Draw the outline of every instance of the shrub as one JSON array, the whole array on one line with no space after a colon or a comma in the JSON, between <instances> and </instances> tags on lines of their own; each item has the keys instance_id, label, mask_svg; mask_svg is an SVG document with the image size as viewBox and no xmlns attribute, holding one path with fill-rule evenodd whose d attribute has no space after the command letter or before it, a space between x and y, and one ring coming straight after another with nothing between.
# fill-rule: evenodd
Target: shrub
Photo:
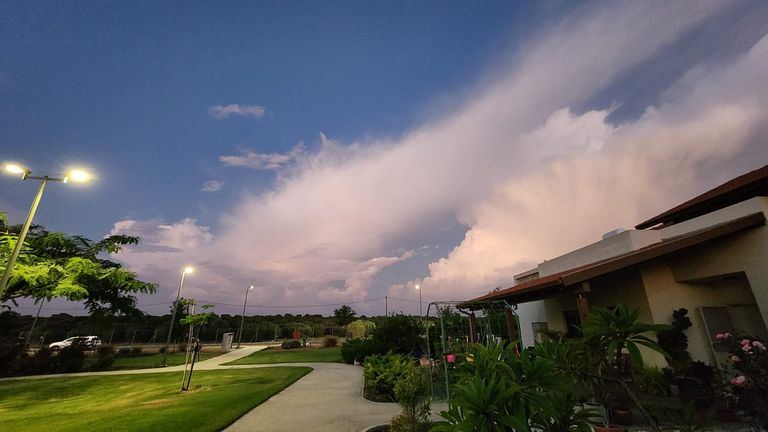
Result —
<instances>
[{"instance_id":1,"label":"shrub","mask_svg":"<svg viewBox=\"0 0 768 432\"><path fill-rule=\"evenodd\" d=\"M423 328L418 318L409 316L403 315L388 316L374 328L371 333L371 353L382 354L389 352L420 357L423 351Z\"/></svg>"},{"instance_id":2,"label":"shrub","mask_svg":"<svg viewBox=\"0 0 768 432\"><path fill-rule=\"evenodd\" d=\"M358 356L363 340L348 340L342 344L341 351L342 360L348 364L353 364Z\"/></svg>"},{"instance_id":3,"label":"shrub","mask_svg":"<svg viewBox=\"0 0 768 432\"><path fill-rule=\"evenodd\" d=\"M338 338L334 336L324 336L321 343L323 348L329 348L338 346Z\"/></svg>"},{"instance_id":4,"label":"shrub","mask_svg":"<svg viewBox=\"0 0 768 432\"><path fill-rule=\"evenodd\" d=\"M364 320L360 319L352 322L346 326L348 336L352 339L361 339L365 338L370 335L373 330L376 326L374 322L368 320Z\"/></svg>"},{"instance_id":5,"label":"shrub","mask_svg":"<svg viewBox=\"0 0 768 432\"><path fill-rule=\"evenodd\" d=\"M281 346L282 349L292 349L301 348L303 345L301 341L299 340L290 340L282 343Z\"/></svg>"},{"instance_id":6,"label":"shrub","mask_svg":"<svg viewBox=\"0 0 768 432\"><path fill-rule=\"evenodd\" d=\"M746 336L737 337L728 333L717 333L716 338L730 354L728 368L726 395L733 399L740 408L755 416L764 428L768 428L768 348L765 342Z\"/></svg>"},{"instance_id":7,"label":"shrub","mask_svg":"<svg viewBox=\"0 0 768 432\"><path fill-rule=\"evenodd\" d=\"M376 350L372 341L365 339L357 339L353 340L349 340L344 343L341 348L341 353L343 361L348 364L352 364L356 361L364 363L367 357L372 354L383 354Z\"/></svg>"},{"instance_id":8,"label":"shrub","mask_svg":"<svg viewBox=\"0 0 768 432\"><path fill-rule=\"evenodd\" d=\"M115 349L111 346L108 345L99 347L96 353L96 361L91 365L90 369L94 371L98 371L109 370L114 362L115 358Z\"/></svg>"},{"instance_id":9,"label":"shrub","mask_svg":"<svg viewBox=\"0 0 768 432\"><path fill-rule=\"evenodd\" d=\"M131 354L133 355L137 355L141 354L143 350L142 349L141 347L133 347L131 350Z\"/></svg>"},{"instance_id":10,"label":"shrub","mask_svg":"<svg viewBox=\"0 0 768 432\"><path fill-rule=\"evenodd\" d=\"M379 401L395 401L395 386L398 381L404 378L407 373L414 365L414 361L401 355L389 353L385 355L369 355L365 361L364 368L365 386L366 394L371 399Z\"/></svg>"},{"instance_id":11,"label":"shrub","mask_svg":"<svg viewBox=\"0 0 768 432\"><path fill-rule=\"evenodd\" d=\"M428 391L428 384L424 374L414 363L410 363L410 365L402 376L395 384L394 392L396 401L402 407L402 412L391 420L391 431L396 432L428 431L430 424L429 416L431 406Z\"/></svg>"},{"instance_id":12,"label":"shrub","mask_svg":"<svg viewBox=\"0 0 768 432\"><path fill-rule=\"evenodd\" d=\"M71 345L73 346L64 347L56 357L56 365L55 372L62 373L70 373L82 371L84 365L85 359L83 348L81 346Z\"/></svg>"}]
</instances>

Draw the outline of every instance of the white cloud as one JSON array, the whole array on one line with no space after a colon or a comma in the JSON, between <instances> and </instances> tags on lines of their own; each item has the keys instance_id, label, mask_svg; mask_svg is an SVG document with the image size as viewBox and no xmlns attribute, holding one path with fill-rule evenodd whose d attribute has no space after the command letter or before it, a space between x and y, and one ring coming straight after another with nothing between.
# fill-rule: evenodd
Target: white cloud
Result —
<instances>
[{"instance_id":1,"label":"white cloud","mask_svg":"<svg viewBox=\"0 0 768 432\"><path fill-rule=\"evenodd\" d=\"M225 119L233 116L237 116L259 118L263 117L266 113L265 107L257 105L250 105L230 104L228 105L217 105L209 107L208 112L211 117L218 119Z\"/></svg>"},{"instance_id":2,"label":"white cloud","mask_svg":"<svg viewBox=\"0 0 768 432\"><path fill-rule=\"evenodd\" d=\"M211 193L218 192L224 188L225 182L221 180L211 180L204 182L201 191Z\"/></svg>"},{"instance_id":3,"label":"white cloud","mask_svg":"<svg viewBox=\"0 0 768 432\"><path fill-rule=\"evenodd\" d=\"M343 144L321 135L318 152L295 151L284 155L252 153L222 157L222 163L259 169L281 169L278 183L267 193L247 196L221 217L215 237L189 219L173 226L173 237L155 220L150 243L176 245L188 238L189 246L174 252L129 252L121 258L133 267L146 268L148 277L196 261L206 270L196 277L197 290L208 299L229 299L250 282L257 285L261 304L302 304L359 300L373 296L371 288L384 270L409 261L415 253L392 251L417 249L423 243L407 244L415 235L450 213L467 228L464 240L446 256L430 265L422 283L425 302L436 299L463 299L511 282L512 275L542 260L599 239L600 234L618 226L629 226L717 182L744 171L726 163L768 127L768 90L762 85L768 64L765 39L736 61L692 73L668 90L663 101L636 120L611 125L607 120L610 107L599 107L581 114L573 111L624 72L649 58L719 10L706 3L619 3L583 11L535 37L511 67L494 82L472 95L459 109L413 130L399 140ZM413 298L412 280L390 287L390 295ZM119 222L127 230L142 229L142 222Z\"/></svg>"},{"instance_id":4,"label":"white cloud","mask_svg":"<svg viewBox=\"0 0 768 432\"><path fill-rule=\"evenodd\" d=\"M220 161L229 166L242 167L258 170L277 170L288 167L296 163L305 153L305 148L302 142L295 146L287 153L259 153L251 151L244 152L240 155L223 155L219 157Z\"/></svg>"}]
</instances>

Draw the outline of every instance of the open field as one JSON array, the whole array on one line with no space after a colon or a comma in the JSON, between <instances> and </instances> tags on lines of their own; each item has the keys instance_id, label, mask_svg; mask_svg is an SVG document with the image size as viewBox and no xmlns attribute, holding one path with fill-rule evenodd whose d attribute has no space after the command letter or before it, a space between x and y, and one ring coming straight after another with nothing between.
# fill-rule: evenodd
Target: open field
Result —
<instances>
[{"instance_id":1,"label":"open field","mask_svg":"<svg viewBox=\"0 0 768 432\"><path fill-rule=\"evenodd\" d=\"M195 372L190 391L179 393L182 374L178 372L126 375L92 376L11 381L0 382L0 422L4 430L21 432L46 430L67 431L135 431L185 429L199 431L220 431L241 416L308 373L312 369L304 367L278 367L274 368L203 371Z\"/></svg>"},{"instance_id":2,"label":"open field","mask_svg":"<svg viewBox=\"0 0 768 432\"><path fill-rule=\"evenodd\" d=\"M318 363L316 362L338 363L342 362L340 347L324 348L303 348L284 350L278 347L274 347L259 351L247 356L225 364L228 365L263 364L286 363Z\"/></svg>"}]
</instances>

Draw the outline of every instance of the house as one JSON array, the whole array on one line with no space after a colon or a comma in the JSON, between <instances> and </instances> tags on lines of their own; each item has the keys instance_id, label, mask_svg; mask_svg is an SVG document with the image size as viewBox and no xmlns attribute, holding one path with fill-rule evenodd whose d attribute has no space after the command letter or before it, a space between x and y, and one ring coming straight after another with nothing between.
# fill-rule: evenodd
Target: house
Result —
<instances>
[{"instance_id":1,"label":"house","mask_svg":"<svg viewBox=\"0 0 768 432\"><path fill-rule=\"evenodd\" d=\"M688 331L689 349L694 359L710 363L719 362L721 357L712 345L715 332L745 333L767 339L768 313L768 170L768 165L729 181L638 225L632 230L618 230L607 233L602 240L540 264L536 268L515 276L516 285L470 300L466 303L502 300L522 307L536 301L538 313L520 315L524 344L531 345L536 334L545 329L575 335L579 325L587 316L591 307L607 307L622 303L641 310L641 321L656 323L670 323L674 309L687 308L693 325Z\"/></svg>"}]
</instances>

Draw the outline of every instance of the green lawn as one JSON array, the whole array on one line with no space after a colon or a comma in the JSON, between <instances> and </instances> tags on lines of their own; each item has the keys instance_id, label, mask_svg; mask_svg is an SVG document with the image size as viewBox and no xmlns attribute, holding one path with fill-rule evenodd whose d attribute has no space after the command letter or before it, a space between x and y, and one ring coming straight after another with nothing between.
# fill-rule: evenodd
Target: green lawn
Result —
<instances>
[{"instance_id":1,"label":"green lawn","mask_svg":"<svg viewBox=\"0 0 768 432\"><path fill-rule=\"evenodd\" d=\"M135 356L118 356L112 366L111 370L152 368L161 367L162 358L162 354L158 353L154 354L143 354ZM166 361L169 366L184 365L186 353L180 352L178 353L169 353ZM203 361L219 355L221 353L213 352L201 352L198 361Z\"/></svg>"},{"instance_id":2,"label":"green lawn","mask_svg":"<svg viewBox=\"0 0 768 432\"><path fill-rule=\"evenodd\" d=\"M312 369L304 367L278 367L274 368L201 371L194 373L190 392L178 393L182 374L169 372L145 374L77 377L21 380L0 382L0 424L4 431L160 431L174 430L219 431L250 410L297 380Z\"/></svg>"},{"instance_id":3,"label":"green lawn","mask_svg":"<svg viewBox=\"0 0 768 432\"><path fill-rule=\"evenodd\" d=\"M303 348L284 350L280 348L271 348L256 352L248 356L226 363L226 365L263 364L286 363L314 363L323 362L325 363L342 362L340 347L334 347L330 348Z\"/></svg>"}]
</instances>

